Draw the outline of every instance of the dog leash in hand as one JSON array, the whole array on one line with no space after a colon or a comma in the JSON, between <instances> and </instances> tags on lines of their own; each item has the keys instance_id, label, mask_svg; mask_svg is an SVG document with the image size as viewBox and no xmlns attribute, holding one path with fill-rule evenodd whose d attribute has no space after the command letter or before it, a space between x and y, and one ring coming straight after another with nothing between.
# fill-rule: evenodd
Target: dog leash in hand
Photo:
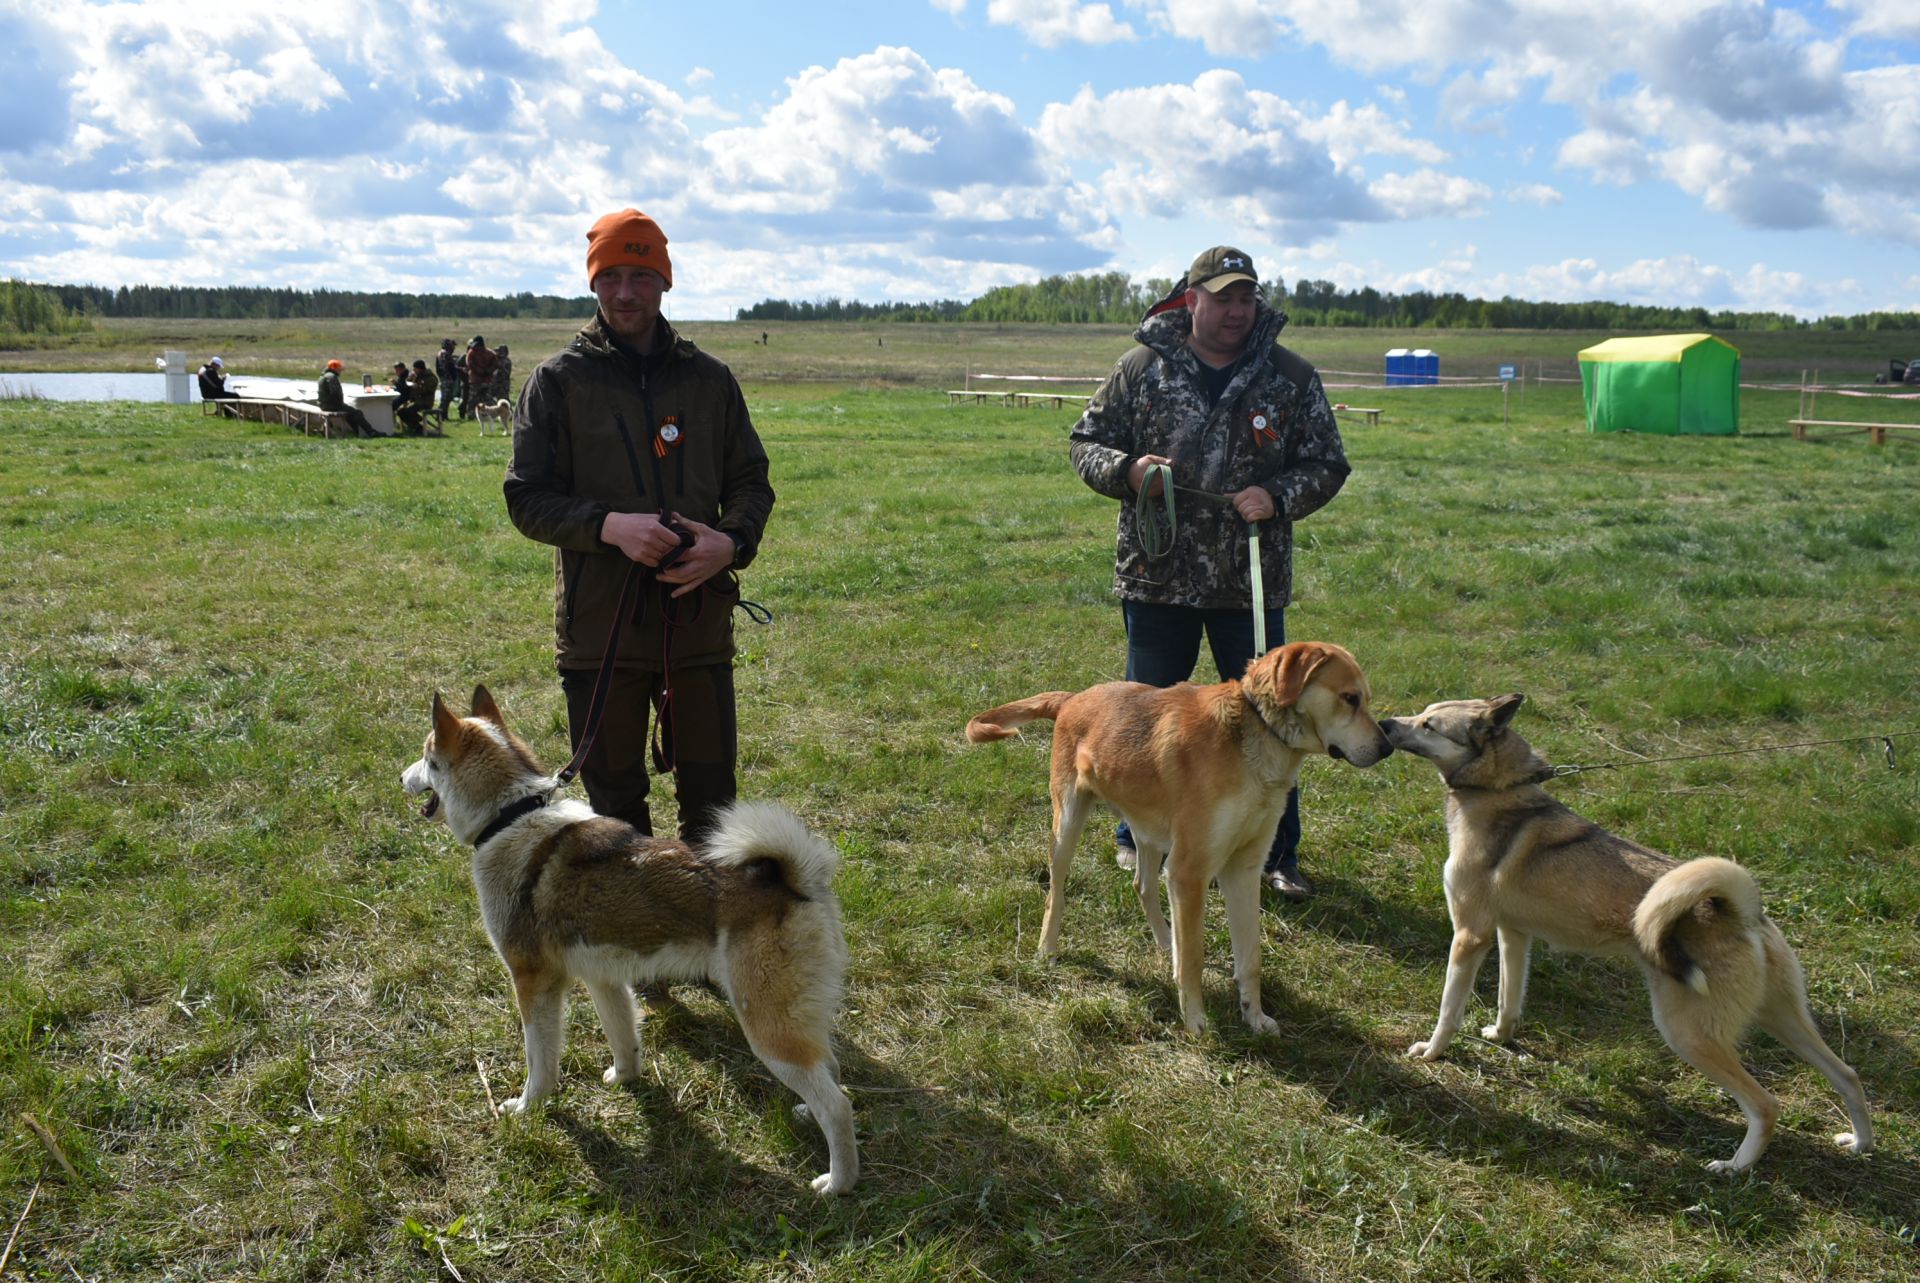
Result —
<instances>
[{"instance_id":1,"label":"dog leash in hand","mask_svg":"<svg viewBox=\"0 0 1920 1283\"><path fill-rule=\"evenodd\" d=\"M1586 772L1652 764L1792 750L1848 743L1875 741L1882 743L1886 763L1890 770L1897 768L1894 740L1920 735L1920 730L1915 730L1776 745L1652 758L1643 758L1587 765L1554 766L1550 778L1560 778Z\"/></svg>"},{"instance_id":2,"label":"dog leash in hand","mask_svg":"<svg viewBox=\"0 0 1920 1283\"><path fill-rule=\"evenodd\" d=\"M1179 491L1211 503L1232 505L1230 497L1195 488L1175 485L1172 468L1165 464L1152 464L1147 467L1135 500L1136 532L1142 551L1149 560L1156 560L1167 555L1174 545L1176 528L1175 492ZM1248 522L1254 650L1255 657L1266 654L1265 598L1258 522ZM1157 513L1149 496L1156 478L1161 481L1162 507Z\"/></svg>"}]
</instances>

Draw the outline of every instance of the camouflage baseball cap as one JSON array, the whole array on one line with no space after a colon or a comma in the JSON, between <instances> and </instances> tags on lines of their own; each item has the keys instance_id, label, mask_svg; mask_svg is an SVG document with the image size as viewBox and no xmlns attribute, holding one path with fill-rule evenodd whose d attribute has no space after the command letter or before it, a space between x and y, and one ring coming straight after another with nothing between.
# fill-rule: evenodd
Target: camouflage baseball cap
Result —
<instances>
[{"instance_id":1,"label":"camouflage baseball cap","mask_svg":"<svg viewBox=\"0 0 1920 1283\"><path fill-rule=\"evenodd\" d=\"M1216 292L1231 283L1244 280L1258 284L1258 277L1251 257L1238 249L1225 246L1217 246L1203 251L1192 263L1186 278L1190 287L1204 289L1211 293Z\"/></svg>"}]
</instances>

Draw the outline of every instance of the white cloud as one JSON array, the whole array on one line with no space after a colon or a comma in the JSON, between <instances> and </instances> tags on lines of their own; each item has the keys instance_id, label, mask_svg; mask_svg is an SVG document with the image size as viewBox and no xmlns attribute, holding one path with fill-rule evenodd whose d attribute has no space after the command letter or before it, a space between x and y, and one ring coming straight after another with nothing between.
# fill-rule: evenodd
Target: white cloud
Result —
<instances>
[{"instance_id":1,"label":"white cloud","mask_svg":"<svg viewBox=\"0 0 1920 1283\"><path fill-rule=\"evenodd\" d=\"M1564 204L1564 194L1550 185L1539 183L1512 184L1502 194L1505 199L1514 202L1549 207Z\"/></svg>"},{"instance_id":2,"label":"white cloud","mask_svg":"<svg viewBox=\"0 0 1920 1283\"><path fill-rule=\"evenodd\" d=\"M1115 17L1111 8L1105 3L1080 3L1076 0L987 0L986 13L992 23L1015 27L1041 47L1052 47L1069 42L1097 45L1137 39L1131 26Z\"/></svg>"},{"instance_id":3,"label":"white cloud","mask_svg":"<svg viewBox=\"0 0 1920 1283\"><path fill-rule=\"evenodd\" d=\"M1356 171L1355 160L1368 151L1426 156L1430 150L1372 111L1353 113L1343 104L1318 119L1273 94L1249 88L1239 74L1219 69L1203 73L1190 85L1156 85L1101 95L1083 88L1071 102L1047 107L1037 133L1048 148L1078 169L1098 170L1097 184L1115 209L1171 219L1199 209L1228 224L1251 227L1276 238L1315 239L1343 222L1380 220L1386 214Z\"/></svg>"},{"instance_id":4,"label":"white cloud","mask_svg":"<svg viewBox=\"0 0 1920 1283\"><path fill-rule=\"evenodd\" d=\"M1143 6L1155 26L1176 36L1201 42L1209 54L1221 57L1258 57L1269 52L1286 32L1278 5L1268 0L1148 0Z\"/></svg>"},{"instance_id":5,"label":"white cloud","mask_svg":"<svg viewBox=\"0 0 1920 1283\"><path fill-rule=\"evenodd\" d=\"M1827 0L1828 7L1853 15L1849 30L1852 35L1879 39L1888 38L1920 42L1920 3L1915 0Z\"/></svg>"},{"instance_id":6,"label":"white cloud","mask_svg":"<svg viewBox=\"0 0 1920 1283\"><path fill-rule=\"evenodd\" d=\"M1872 215L1876 194L1911 208L1920 152L1892 143L1895 122L1911 120L1920 96L1911 59L1897 66L1849 71L1845 41L1826 38L1800 12L1755 0L1619 0L1604 12L1571 0L1138 0L1153 27L1201 44L1216 57L1253 57L1287 45L1318 45L1339 62L1369 74L1395 70L1446 80L1439 104L1443 124L1466 133L1505 131L1512 112L1536 98L1573 109L1585 126L1560 143L1559 162L1606 184L1631 184L1665 176L1712 210L1754 227L1789 229L1836 225L1858 235L1880 235L1889 226L1911 243L1904 218ZM1871 44L1920 39L1920 5L1913 0L1827 0L1850 19L1849 31ZM1708 147L1729 153L1720 173L1705 174L1693 154Z\"/></svg>"},{"instance_id":7,"label":"white cloud","mask_svg":"<svg viewBox=\"0 0 1920 1283\"><path fill-rule=\"evenodd\" d=\"M1405 175L1389 174L1370 184L1370 192L1394 217L1405 220L1432 217L1471 217L1483 213L1487 201L1492 195L1491 189L1477 181L1428 169Z\"/></svg>"}]
</instances>

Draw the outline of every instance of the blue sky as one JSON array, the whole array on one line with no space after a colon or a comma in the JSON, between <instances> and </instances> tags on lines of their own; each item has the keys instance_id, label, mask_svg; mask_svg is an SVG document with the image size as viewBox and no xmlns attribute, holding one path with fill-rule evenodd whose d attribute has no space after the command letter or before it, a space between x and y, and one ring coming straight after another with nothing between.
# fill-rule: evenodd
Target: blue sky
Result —
<instances>
[{"instance_id":1,"label":"blue sky","mask_svg":"<svg viewBox=\"0 0 1920 1283\"><path fill-rule=\"evenodd\" d=\"M671 317L712 320L761 298L954 299L1055 273L1121 271L1137 279L1177 276L1197 249L1224 241L1252 252L1265 277L1554 300L1593 299L1818 314L1920 309L1920 0L1617 0L1610 6L1550 0L856 0L831 5L623 0L249 2L109 4L0 0L0 276L101 283L253 284L493 293L583 293L585 230L598 214L632 204L657 217L673 242Z\"/></svg>"}]
</instances>

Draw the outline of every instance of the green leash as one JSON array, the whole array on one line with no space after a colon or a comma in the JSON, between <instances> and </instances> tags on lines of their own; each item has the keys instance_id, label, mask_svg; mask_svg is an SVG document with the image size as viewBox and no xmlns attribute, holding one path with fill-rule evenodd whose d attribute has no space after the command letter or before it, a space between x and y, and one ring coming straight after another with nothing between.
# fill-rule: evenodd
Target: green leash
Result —
<instances>
[{"instance_id":1,"label":"green leash","mask_svg":"<svg viewBox=\"0 0 1920 1283\"><path fill-rule=\"evenodd\" d=\"M1143 552L1149 560L1156 560L1169 554L1174 546L1176 528L1176 491L1216 504L1231 504L1230 498L1212 492L1174 484L1172 467L1165 464L1148 465L1135 500L1136 533ZM1266 652L1263 572L1261 561L1258 523L1248 523L1253 626L1256 658ZM1161 481L1160 495L1161 505L1157 511L1149 495L1156 477Z\"/></svg>"}]
</instances>

